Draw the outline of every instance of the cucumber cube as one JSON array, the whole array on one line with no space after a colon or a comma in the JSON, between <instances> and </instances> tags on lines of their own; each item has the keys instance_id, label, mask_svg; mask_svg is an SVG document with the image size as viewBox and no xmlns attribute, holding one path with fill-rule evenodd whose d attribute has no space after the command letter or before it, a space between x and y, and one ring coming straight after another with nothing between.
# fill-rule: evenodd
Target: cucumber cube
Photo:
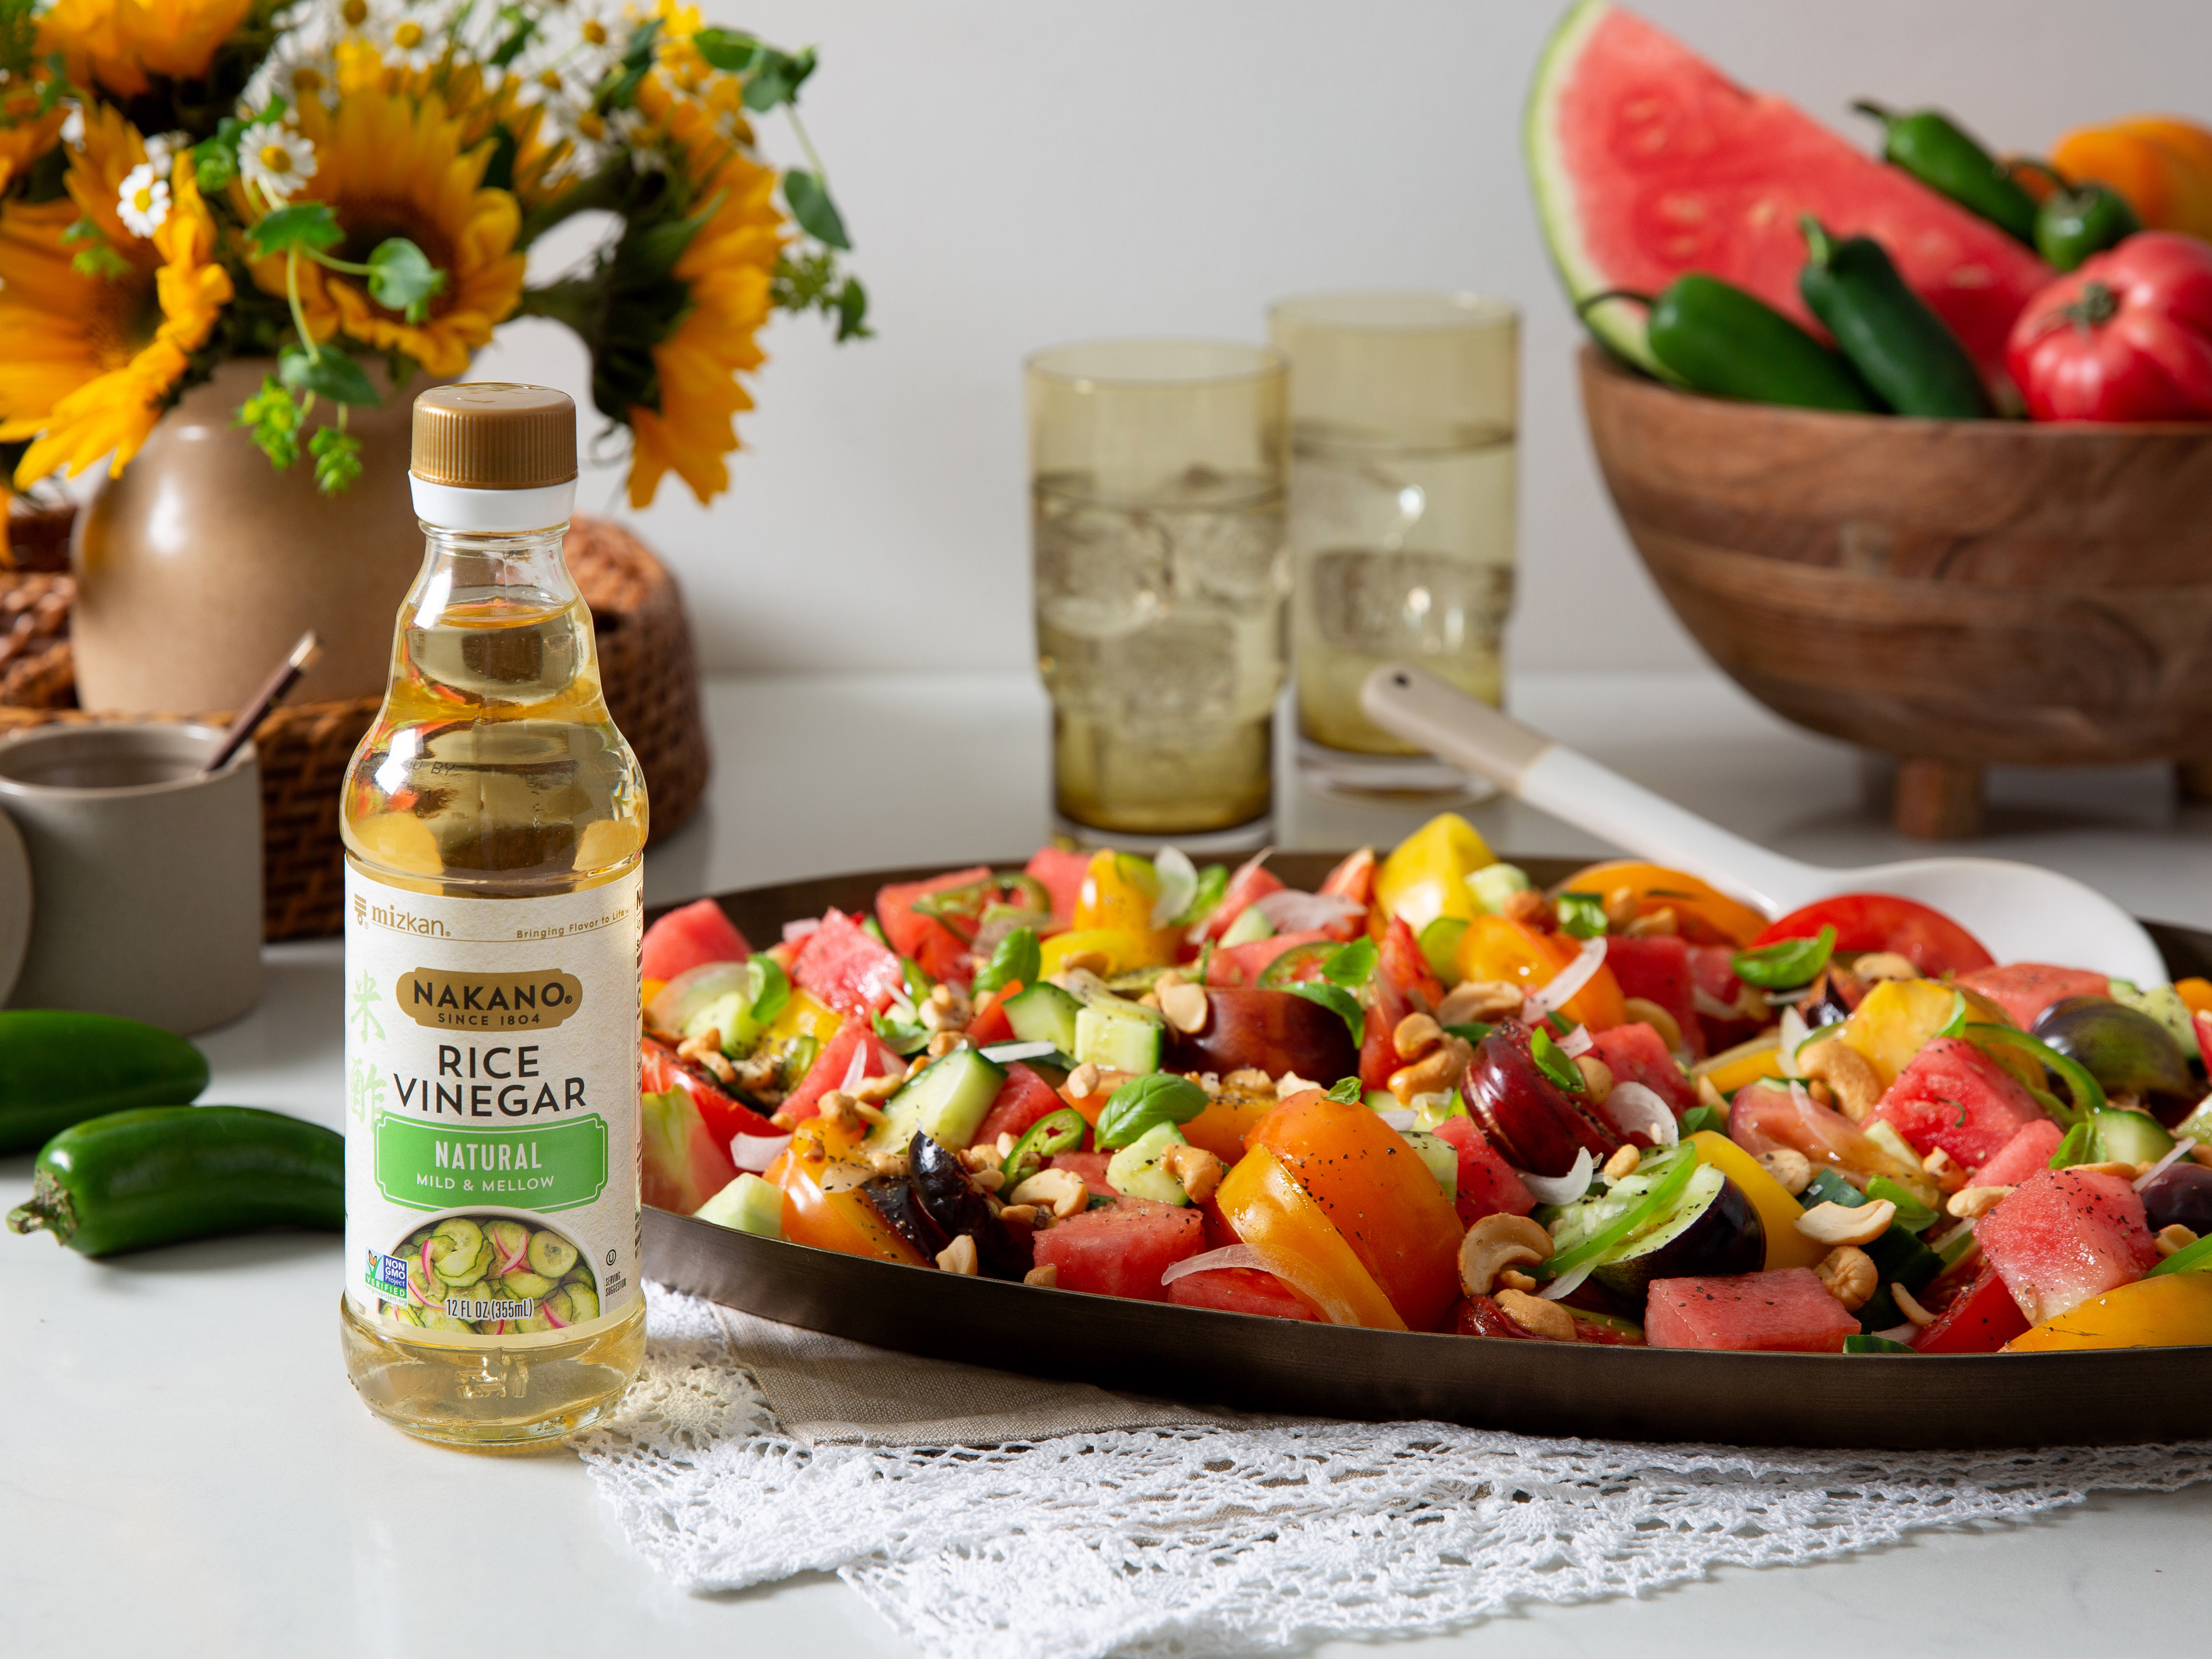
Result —
<instances>
[{"instance_id":1,"label":"cucumber cube","mask_svg":"<svg viewBox=\"0 0 2212 1659\"><path fill-rule=\"evenodd\" d=\"M1114 1154L1108 1164L1106 1183L1126 1196L1181 1206L1189 1201L1180 1182L1163 1167L1163 1161L1172 1146L1187 1144L1175 1124L1161 1122Z\"/></svg>"},{"instance_id":2,"label":"cucumber cube","mask_svg":"<svg viewBox=\"0 0 2212 1659\"><path fill-rule=\"evenodd\" d=\"M972 1049L962 1048L945 1054L920 1073L885 1105L885 1121L872 1129L862 1143L866 1152L904 1152L918 1129L951 1151L968 1147L1007 1077L1006 1069Z\"/></svg>"},{"instance_id":3,"label":"cucumber cube","mask_svg":"<svg viewBox=\"0 0 2212 1659\"><path fill-rule=\"evenodd\" d=\"M696 1212L698 1218L738 1231L777 1240L782 1239L781 1210L783 1193L757 1173L742 1173Z\"/></svg>"},{"instance_id":4,"label":"cucumber cube","mask_svg":"<svg viewBox=\"0 0 2212 1659\"><path fill-rule=\"evenodd\" d=\"M1082 1005L1077 998L1057 985L1042 982L1027 988L1003 1004L1004 1011L1017 1036L1024 1042L1048 1042L1060 1052L1072 1053L1075 1047L1077 1018Z\"/></svg>"},{"instance_id":5,"label":"cucumber cube","mask_svg":"<svg viewBox=\"0 0 2212 1659\"><path fill-rule=\"evenodd\" d=\"M1404 1132L1405 1138L1437 1182L1446 1199L1455 1200L1458 1155L1451 1143L1433 1133L1415 1129Z\"/></svg>"},{"instance_id":6,"label":"cucumber cube","mask_svg":"<svg viewBox=\"0 0 2212 1659\"><path fill-rule=\"evenodd\" d=\"M1135 1008L1138 1018L1130 1018L1093 1004L1084 1006L1077 1014L1073 1054L1079 1063L1089 1062L1101 1067L1135 1073L1152 1073L1160 1067L1161 1024L1146 1009Z\"/></svg>"}]
</instances>

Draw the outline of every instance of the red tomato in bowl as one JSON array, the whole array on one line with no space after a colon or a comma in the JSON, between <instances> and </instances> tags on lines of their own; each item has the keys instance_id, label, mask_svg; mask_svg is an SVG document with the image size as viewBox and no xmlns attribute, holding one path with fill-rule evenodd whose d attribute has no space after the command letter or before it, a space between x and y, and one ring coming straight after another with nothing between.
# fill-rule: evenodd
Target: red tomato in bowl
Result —
<instances>
[{"instance_id":1,"label":"red tomato in bowl","mask_svg":"<svg viewBox=\"0 0 2212 1659\"><path fill-rule=\"evenodd\" d=\"M1970 933L1939 911L1893 894L1842 894L1807 905L1771 922L1751 943L1752 949L1785 939L1815 937L1824 925L1836 928L1835 950L1840 956L1887 951L1906 957L1925 977L1970 973L1995 965L1993 957Z\"/></svg>"}]
</instances>

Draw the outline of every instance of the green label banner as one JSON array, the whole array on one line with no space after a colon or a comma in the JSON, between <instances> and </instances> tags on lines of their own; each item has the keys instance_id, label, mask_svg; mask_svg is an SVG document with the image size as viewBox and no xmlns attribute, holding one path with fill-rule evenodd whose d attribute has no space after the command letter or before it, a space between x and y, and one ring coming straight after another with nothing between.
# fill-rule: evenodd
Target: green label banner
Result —
<instances>
[{"instance_id":1,"label":"green label banner","mask_svg":"<svg viewBox=\"0 0 2212 1659\"><path fill-rule=\"evenodd\" d=\"M379 1116L374 1134L376 1184L388 1200L412 1208L434 1211L483 1203L539 1212L560 1211L592 1202L605 1189L608 1176L608 1136L605 1121L595 1115L544 1127L489 1130L452 1128L386 1114Z\"/></svg>"}]
</instances>

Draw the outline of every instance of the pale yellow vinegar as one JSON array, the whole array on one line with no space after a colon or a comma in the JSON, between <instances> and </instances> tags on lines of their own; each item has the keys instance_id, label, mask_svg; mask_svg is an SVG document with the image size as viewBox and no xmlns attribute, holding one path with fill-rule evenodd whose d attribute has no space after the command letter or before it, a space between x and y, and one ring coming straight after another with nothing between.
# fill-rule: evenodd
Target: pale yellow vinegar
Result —
<instances>
[{"instance_id":1,"label":"pale yellow vinegar","mask_svg":"<svg viewBox=\"0 0 2212 1659\"><path fill-rule=\"evenodd\" d=\"M481 899L533 899L599 886L629 875L640 861L649 822L642 775L604 704L589 612L569 580L556 531L525 536L462 535L429 529L429 556L398 617L390 689L377 722L356 752L344 787L341 824L349 863L382 882L427 893ZM433 1340L433 1332L365 1319L341 1293L341 1340L349 1376L372 1412L413 1435L448 1443L489 1448L552 1440L606 1416L618 1402L643 1361L644 1302L582 1332Z\"/></svg>"}]
</instances>

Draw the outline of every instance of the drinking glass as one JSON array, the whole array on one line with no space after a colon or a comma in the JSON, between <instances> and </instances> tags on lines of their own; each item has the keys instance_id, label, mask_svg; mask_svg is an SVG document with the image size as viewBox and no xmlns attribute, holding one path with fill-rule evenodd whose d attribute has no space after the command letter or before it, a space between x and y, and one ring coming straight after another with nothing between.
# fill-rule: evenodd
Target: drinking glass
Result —
<instances>
[{"instance_id":1,"label":"drinking glass","mask_svg":"<svg viewBox=\"0 0 2212 1659\"><path fill-rule=\"evenodd\" d=\"M1176 839L1188 848L1258 845L1269 823L1273 795L1271 714L1283 680L1288 568L1284 534L1285 360L1267 347L1191 341L1122 341L1069 345L1037 353L1026 364L1031 467L1037 647L1041 674L1053 704L1055 808L1065 829L1080 839Z\"/></svg>"},{"instance_id":2,"label":"drinking glass","mask_svg":"<svg viewBox=\"0 0 2212 1659\"><path fill-rule=\"evenodd\" d=\"M1301 778L1322 793L1355 798L1470 799L1489 790L1375 726L1359 708L1359 689L1369 671L1389 659L1413 660L1495 706L1503 697L1502 632L1513 601L1516 557L1518 311L1509 302L1457 293L1374 292L1318 295L1281 301L1270 311L1271 338L1291 361L1291 456L1287 497L1295 583L1292 611Z\"/></svg>"}]
</instances>

